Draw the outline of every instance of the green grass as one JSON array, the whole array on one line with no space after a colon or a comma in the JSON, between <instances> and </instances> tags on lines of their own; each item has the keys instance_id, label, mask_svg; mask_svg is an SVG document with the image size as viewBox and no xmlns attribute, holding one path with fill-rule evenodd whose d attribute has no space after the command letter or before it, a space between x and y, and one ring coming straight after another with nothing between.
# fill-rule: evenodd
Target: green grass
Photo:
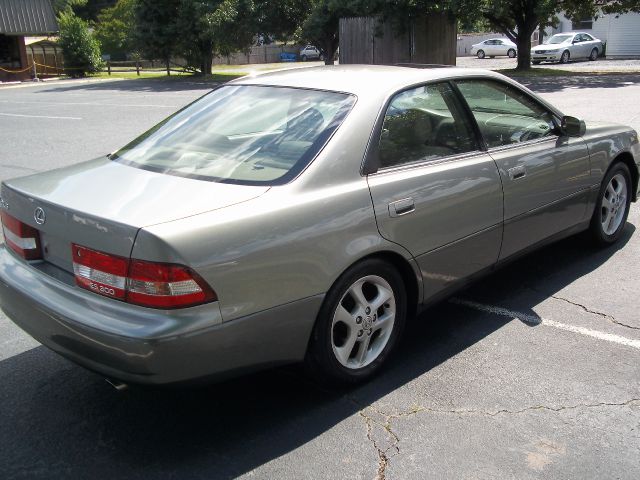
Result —
<instances>
[{"instance_id":1,"label":"green grass","mask_svg":"<svg viewBox=\"0 0 640 480\"><path fill-rule=\"evenodd\" d=\"M544 77L553 76L585 76L584 72L557 69L547 68L541 68L537 67L529 70L505 69L495 70L497 72L510 77L529 77L546 76ZM593 73L587 73L587 75L593 75Z\"/></svg>"},{"instance_id":2,"label":"green grass","mask_svg":"<svg viewBox=\"0 0 640 480\"><path fill-rule=\"evenodd\" d=\"M102 72L90 76L87 78L113 79L122 79L133 80L144 79L146 80L151 79L161 81L194 81L208 83L224 83L242 77L246 73L237 71L233 72L217 72L211 75L205 76L188 73L182 73L172 72L170 76L166 75L166 72L149 72L141 71L140 77L134 72L112 72L110 76L107 72Z\"/></svg>"}]
</instances>

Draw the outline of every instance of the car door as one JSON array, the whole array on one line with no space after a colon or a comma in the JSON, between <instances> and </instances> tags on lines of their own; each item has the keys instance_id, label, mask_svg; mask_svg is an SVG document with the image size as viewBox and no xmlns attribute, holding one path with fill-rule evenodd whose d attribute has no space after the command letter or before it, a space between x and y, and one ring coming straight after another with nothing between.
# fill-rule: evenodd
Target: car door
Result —
<instances>
[{"instance_id":1,"label":"car door","mask_svg":"<svg viewBox=\"0 0 640 480\"><path fill-rule=\"evenodd\" d=\"M495 55L506 55L507 53L507 48L503 40L496 40L495 51Z\"/></svg>"},{"instance_id":2,"label":"car door","mask_svg":"<svg viewBox=\"0 0 640 480\"><path fill-rule=\"evenodd\" d=\"M504 194L504 236L500 258L504 259L555 234L571 228L585 219L590 179L590 164L588 150L582 138L561 135L557 126L559 120L556 115L524 91L508 83L491 79L456 80L456 85L469 106L487 145L489 154L496 162L500 172Z\"/></svg>"},{"instance_id":3,"label":"car door","mask_svg":"<svg viewBox=\"0 0 640 480\"><path fill-rule=\"evenodd\" d=\"M423 85L399 92L390 100L374 134L367 156L365 167L379 231L383 237L404 247L416 258L422 273L425 298L430 298L472 274L494 264L498 257L502 232L502 193L497 166L490 156L480 148L470 120L464 112L463 105L448 82Z\"/></svg>"},{"instance_id":4,"label":"car door","mask_svg":"<svg viewBox=\"0 0 640 480\"><path fill-rule=\"evenodd\" d=\"M487 55L489 55L494 56L499 54L498 52L499 46L498 48L497 40L491 40L487 41Z\"/></svg>"}]
</instances>

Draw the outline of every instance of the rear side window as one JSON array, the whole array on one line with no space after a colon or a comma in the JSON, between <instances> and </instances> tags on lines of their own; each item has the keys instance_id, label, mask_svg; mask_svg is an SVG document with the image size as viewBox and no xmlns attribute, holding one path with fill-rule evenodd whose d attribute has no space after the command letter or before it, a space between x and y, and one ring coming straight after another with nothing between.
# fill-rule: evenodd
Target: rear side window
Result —
<instances>
[{"instance_id":1,"label":"rear side window","mask_svg":"<svg viewBox=\"0 0 640 480\"><path fill-rule=\"evenodd\" d=\"M489 80L461 80L456 82L457 86L470 107L488 147L498 147L546 137L554 134L555 126L553 115L523 92L507 84Z\"/></svg>"},{"instance_id":2,"label":"rear side window","mask_svg":"<svg viewBox=\"0 0 640 480\"><path fill-rule=\"evenodd\" d=\"M469 152L477 149L477 144L471 127L466 121L456 96L447 83L427 85L401 92L393 98L386 112L378 146L380 164L382 168L417 162Z\"/></svg>"}]
</instances>

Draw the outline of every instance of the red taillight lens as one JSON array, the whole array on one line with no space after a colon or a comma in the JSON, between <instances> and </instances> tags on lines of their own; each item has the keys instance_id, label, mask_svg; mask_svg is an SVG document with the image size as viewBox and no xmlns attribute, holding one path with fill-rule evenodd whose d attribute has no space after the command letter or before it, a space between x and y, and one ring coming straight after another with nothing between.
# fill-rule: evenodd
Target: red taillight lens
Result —
<instances>
[{"instance_id":1,"label":"red taillight lens","mask_svg":"<svg viewBox=\"0 0 640 480\"><path fill-rule=\"evenodd\" d=\"M130 264L127 293L127 302L158 308L178 308L190 305L205 303L216 299L215 293L211 289L199 276L187 268L178 265L153 263L133 259Z\"/></svg>"},{"instance_id":2,"label":"red taillight lens","mask_svg":"<svg viewBox=\"0 0 640 480\"><path fill-rule=\"evenodd\" d=\"M125 299L126 294L125 289L129 262L126 258L110 255L73 244L72 247L73 265L76 282L81 287L88 289L100 294L120 299Z\"/></svg>"},{"instance_id":3,"label":"red taillight lens","mask_svg":"<svg viewBox=\"0 0 640 480\"><path fill-rule=\"evenodd\" d=\"M156 263L120 257L93 250L73 244L72 248L74 273L78 285L99 294L123 300L129 303L155 308L170 309L192 306L216 300L216 294L197 274L186 267L172 264Z\"/></svg>"},{"instance_id":4,"label":"red taillight lens","mask_svg":"<svg viewBox=\"0 0 640 480\"><path fill-rule=\"evenodd\" d=\"M0 214L3 226L3 231L6 244L16 253L27 260L33 260L42 259L42 252L39 232L34 228L21 222L4 211Z\"/></svg>"}]
</instances>

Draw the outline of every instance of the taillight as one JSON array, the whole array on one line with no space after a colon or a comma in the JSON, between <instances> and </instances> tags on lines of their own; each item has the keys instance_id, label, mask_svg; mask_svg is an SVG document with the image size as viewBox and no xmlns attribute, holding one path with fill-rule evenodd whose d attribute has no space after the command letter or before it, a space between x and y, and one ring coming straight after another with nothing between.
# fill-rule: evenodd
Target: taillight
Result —
<instances>
[{"instance_id":1,"label":"taillight","mask_svg":"<svg viewBox=\"0 0 640 480\"><path fill-rule=\"evenodd\" d=\"M73 266L76 282L79 286L103 295L124 300L126 295L126 280L129 263L128 259L107 254L76 245L72 245Z\"/></svg>"},{"instance_id":2,"label":"taillight","mask_svg":"<svg viewBox=\"0 0 640 480\"><path fill-rule=\"evenodd\" d=\"M33 260L42 259L42 252L39 232L34 228L21 222L4 211L2 211L1 216L5 241L7 245L15 252L26 260Z\"/></svg>"},{"instance_id":3,"label":"taillight","mask_svg":"<svg viewBox=\"0 0 640 480\"><path fill-rule=\"evenodd\" d=\"M202 278L188 268L180 265L150 262L116 256L72 244L74 274L78 285L96 293L147 307L166 309L183 308L217 300L216 294Z\"/></svg>"}]
</instances>

